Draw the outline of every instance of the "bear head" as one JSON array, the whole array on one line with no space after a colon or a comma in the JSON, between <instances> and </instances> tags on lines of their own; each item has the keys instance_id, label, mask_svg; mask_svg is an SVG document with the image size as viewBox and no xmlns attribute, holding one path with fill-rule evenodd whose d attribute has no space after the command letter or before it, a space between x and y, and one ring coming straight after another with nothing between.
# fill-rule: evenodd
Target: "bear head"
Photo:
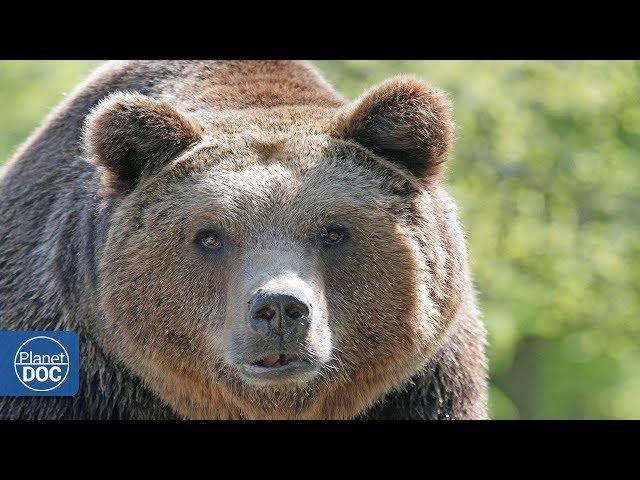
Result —
<instances>
[{"instance_id":1,"label":"bear head","mask_svg":"<svg viewBox=\"0 0 640 480\"><path fill-rule=\"evenodd\" d=\"M99 327L105 347L182 416L190 418L350 418L361 412L384 393L401 384L423 368L445 337L463 287L462 237L450 201L441 186L443 163L452 144L453 125L445 96L414 78L395 78L371 89L355 102L337 109L305 106L229 111L180 111L176 105L136 93L116 93L103 100L86 120L85 141L90 159L100 167L103 193L115 206L100 262L101 304L105 320Z\"/></svg>"}]
</instances>

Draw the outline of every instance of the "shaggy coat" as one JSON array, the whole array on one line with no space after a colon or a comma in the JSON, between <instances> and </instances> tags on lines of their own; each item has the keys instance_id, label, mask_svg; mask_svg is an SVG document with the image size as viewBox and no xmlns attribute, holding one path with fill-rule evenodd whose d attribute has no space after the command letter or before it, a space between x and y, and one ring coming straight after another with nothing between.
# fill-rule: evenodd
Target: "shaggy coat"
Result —
<instances>
[{"instance_id":1,"label":"shaggy coat","mask_svg":"<svg viewBox=\"0 0 640 480\"><path fill-rule=\"evenodd\" d=\"M304 419L486 419L485 331L479 317L466 256L466 247L453 202L442 186L444 163L455 134L446 97L417 79L400 77L382 83L351 104L333 90L309 63L284 61L156 61L106 63L53 111L0 172L0 330L71 330L79 333L81 345L80 392L74 397L0 397L0 418L23 419L299 418ZM245 382L232 365L253 349L242 314L248 291L286 276L305 285L314 304L314 320L305 349L322 366L317 376L305 383L264 387ZM351 229L348 243L331 251L317 247L317 234L337 218ZM204 226L219 232L225 248L214 257L196 250L192 240Z\"/></svg>"}]
</instances>

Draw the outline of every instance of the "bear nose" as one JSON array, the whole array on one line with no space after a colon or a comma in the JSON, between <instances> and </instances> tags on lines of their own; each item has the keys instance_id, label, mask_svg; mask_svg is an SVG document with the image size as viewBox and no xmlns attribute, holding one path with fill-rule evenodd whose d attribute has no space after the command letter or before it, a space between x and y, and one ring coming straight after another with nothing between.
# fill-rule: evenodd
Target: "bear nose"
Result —
<instances>
[{"instance_id":1,"label":"bear nose","mask_svg":"<svg viewBox=\"0 0 640 480\"><path fill-rule=\"evenodd\" d=\"M259 291L250 302L250 322L252 329L259 333L271 336L281 336L292 333L299 335L307 330L309 323L310 305L296 295L281 293Z\"/></svg>"}]
</instances>

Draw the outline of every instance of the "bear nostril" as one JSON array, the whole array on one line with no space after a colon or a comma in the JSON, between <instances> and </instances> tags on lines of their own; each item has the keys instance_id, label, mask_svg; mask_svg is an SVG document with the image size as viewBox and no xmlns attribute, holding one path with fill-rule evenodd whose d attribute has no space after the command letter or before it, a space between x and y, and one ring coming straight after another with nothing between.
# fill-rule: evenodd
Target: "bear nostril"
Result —
<instances>
[{"instance_id":1,"label":"bear nostril","mask_svg":"<svg viewBox=\"0 0 640 480\"><path fill-rule=\"evenodd\" d=\"M292 302L286 305L285 310L285 315L289 318L293 319L297 319L308 315L308 310L301 304Z\"/></svg>"},{"instance_id":2,"label":"bear nostril","mask_svg":"<svg viewBox=\"0 0 640 480\"><path fill-rule=\"evenodd\" d=\"M272 320L276 314L276 310L271 304L266 304L260 308L253 314L253 318L268 321Z\"/></svg>"}]
</instances>

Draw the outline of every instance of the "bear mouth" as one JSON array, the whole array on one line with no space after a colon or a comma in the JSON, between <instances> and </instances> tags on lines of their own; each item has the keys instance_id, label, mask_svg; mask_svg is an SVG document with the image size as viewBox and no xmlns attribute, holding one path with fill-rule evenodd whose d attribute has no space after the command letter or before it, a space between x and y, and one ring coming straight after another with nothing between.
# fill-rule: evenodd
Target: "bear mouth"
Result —
<instances>
[{"instance_id":1,"label":"bear mouth","mask_svg":"<svg viewBox=\"0 0 640 480\"><path fill-rule=\"evenodd\" d=\"M308 370L312 366L310 361L305 359L299 353L294 353L280 352L266 355L253 362L243 364L241 370L244 375L255 379L276 380L290 377L294 377Z\"/></svg>"},{"instance_id":2,"label":"bear mouth","mask_svg":"<svg viewBox=\"0 0 640 480\"><path fill-rule=\"evenodd\" d=\"M285 366L297 361L301 361L301 357L299 354L283 353L278 354L268 355L250 364L251 366L263 368L276 368Z\"/></svg>"}]
</instances>

